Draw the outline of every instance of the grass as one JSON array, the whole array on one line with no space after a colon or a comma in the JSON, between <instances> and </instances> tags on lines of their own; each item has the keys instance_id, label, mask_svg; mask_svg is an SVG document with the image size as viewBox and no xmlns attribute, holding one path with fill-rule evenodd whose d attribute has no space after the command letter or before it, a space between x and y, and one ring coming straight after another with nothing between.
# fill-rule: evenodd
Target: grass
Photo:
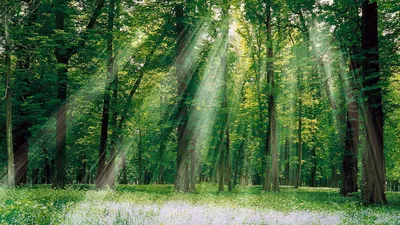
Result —
<instances>
[{"instance_id":1,"label":"grass","mask_svg":"<svg viewBox=\"0 0 400 225\"><path fill-rule=\"evenodd\" d=\"M388 206L375 206L363 207L357 194L352 197L343 197L338 194L338 189L328 188L295 188L282 186L280 193L262 192L261 187L255 186L235 188L232 192L216 193L217 186L212 184L198 184L196 193L175 193L172 185L120 185L114 190L94 190L93 185L69 185L66 190L53 190L47 185L13 188L15 189L0 188L0 224L146 224L150 223L165 224L172 224L179 223L179 216L174 214L177 209L187 213L186 221L199 217L194 222L215 224L220 223L264 223L302 224L295 221L303 221L303 224L314 223L328 224L332 223L355 224L400 224L400 193L387 192ZM336 220L321 219L326 215L340 219ZM267 221L273 217L276 221ZM204 222L201 218L207 218Z\"/></svg>"}]
</instances>

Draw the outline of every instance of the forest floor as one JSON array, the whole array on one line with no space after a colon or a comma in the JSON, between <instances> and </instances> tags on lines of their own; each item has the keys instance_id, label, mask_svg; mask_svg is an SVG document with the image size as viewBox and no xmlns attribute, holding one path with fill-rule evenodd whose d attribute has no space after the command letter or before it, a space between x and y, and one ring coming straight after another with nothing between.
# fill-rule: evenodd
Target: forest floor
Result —
<instances>
[{"instance_id":1,"label":"forest floor","mask_svg":"<svg viewBox=\"0 0 400 225\"><path fill-rule=\"evenodd\" d=\"M387 192L389 205L381 207L375 206L365 207L360 204L360 200L357 194L352 197L341 197L338 193L338 189L328 188L310 188L302 187L298 189L282 186L279 193L268 192L264 193L259 186L236 188L232 192L216 193L217 186L210 184L198 184L196 193L183 194L174 192L172 185L120 185L114 190L94 190L93 185L69 185L66 190L53 190L47 185L41 185L8 189L0 186L0 224L113 224L400 224L400 193Z\"/></svg>"}]
</instances>

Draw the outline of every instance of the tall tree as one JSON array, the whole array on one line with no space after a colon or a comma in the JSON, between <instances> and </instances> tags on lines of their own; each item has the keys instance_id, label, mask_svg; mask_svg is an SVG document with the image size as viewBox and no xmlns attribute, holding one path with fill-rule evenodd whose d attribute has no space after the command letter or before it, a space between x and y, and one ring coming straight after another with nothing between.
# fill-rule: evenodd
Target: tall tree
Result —
<instances>
[{"instance_id":1,"label":"tall tree","mask_svg":"<svg viewBox=\"0 0 400 225\"><path fill-rule=\"evenodd\" d=\"M267 148L266 156L271 158L272 163L271 168L271 182L273 191L279 191L279 173L278 166L279 168L278 159L277 141L276 128L276 116L275 93L275 83L273 58L274 56L273 50L272 31L272 0L266 0L266 17L267 39L267 73L268 93L269 97L268 102L268 121L267 144ZM268 190L271 189L267 185L263 188ZM266 168L266 176L269 176L268 171Z\"/></svg>"},{"instance_id":2,"label":"tall tree","mask_svg":"<svg viewBox=\"0 0 400 225\"><path fill-rule=\"evenodd\" d=\"M347 111L346 132L346 136L343 157L342 166L343 174L342 179L343 179L341 188L340 193L345 196L350 193L357 192L358 190L358 156L359 134L359 105L358 107L356 92L357 94L358 72L359 67L360 69L360 64L355 54L351 54L350 57L349 69L350 73L349 86L347 89Z\"/></svg>"},{"instance_id":3,"label":"tall tree","mask_svg":"<svg viewBox=\"0 0 400 225\"><path fill-rule=\"evenodd\" d=\"M178 119L178 140L177 163L177 168L175 181L174 190L188 192L188 185L189 181L187 180L188 168L188 151L189 139L187 122L188 110L188 106L186 105L186 101L188 76L188 72L185 67L185 52L187 44L188 39L187 35L188 31L185 23L185 19L184 4L179 2L175 7L176 30L177 36L176 68L176 72L178 84L178 106L177 111L179 112Z\"/></svg>"},{"instance_id":4,"label":"tall tree","mask_svg":"<svg viewBox=\"0 0 400 225\"><path fill-rule=\"evenodd\" d=\"M64 188L66 181L66 154L65 156L67 132L66 121L67 107L66 102L67 98L68 76L68 65L71 58L74 55L86 44L86 40L88 37L85 33L78 42L78 44L71 47L68 46L68 41L64 39L62 32L61 35L57 39L55 49L55 55L57 62L57 86L58 90L57 97L59 100L59 108L56 117L56 145L55 168L55 173L53 181L53 188ZM55 25L57 30L61 31L65 31L65 15L68 8L67 2L63 0L55 0ZM99 1L86 27L86 29L83 33L93 28L99 16L101 11L104 6L105 0L99 0Z\"/></svg>"},{"instance_id":5,"label":"tall tree","mask_svg":"<svg viewBox=\"0 0 400 225\"><path fill-rule=\"evenodd\" d=\"M298 141L297 144L298 164L297 164L295 180L294 187L297 188L301 185L301 168L303 159L302 158L303 152L302 148L303 143L302 130L303 124L302 120L303 114L303 104L301 91L302 87L302 79L299 68L297 68L297 81L298 97L297 95L298 101L297 99L298 107L298 113L297 111L298 117L298 121L297 126L298 124L297 133L297 137Z\"/></svg>"},{"instance_id":6,"label":"tall tree","mask_svg":"<svg viewBox=\"0 0 400 225\"><path fill-rule=\"evenodd\" d=\"M10 7L9 2L7 2L5 7L4 16L5 45L5 62L6 71L5 75L6 81L6 140L8 161L7 166L7 180L8 186L14 187L15 183L15 177L14 158L13 145L12 122L12 103L11 80L11 43L9 23L10 21L9 13Z\"/></svg>"},{"instance_id":7,"label":"tall tree","mask_svg":"<svg viewBox=\"0 0 400 225\"><path fill-rule=\"evenodd\" d=\"M358 90L361 86L359 81L360 77L361 59L361 19L357 12L360 10L360 6L359 1L354 1L355 4L351 4L349 11L347 14L347 23L344 23L344 30L356 29L355 35L352 32L346 41L351 44L345 45L346 42L342 44L344 49L349 52L348 54L349 62L348 83L347 88L343 91L347 93L346 100L347 106L346 115L345 144L343 149L342 170L342 184L340 190L341 195L345 196L350 193L357 192L358 190L358 158L359 136L360 135L359 128L360 119L358 99L360 98ZM337 18L344 16L338 13ZM346 8L350 7L346 3ZM342 79L340 82L344 82Z\"/></svg>"},{"instance_id":8,"label":"tall tree","mask_svg":"<svg viewBox=\"0 0 400 225\"><path fill-rule=\"evenodd\" d=\"M364 205L377 204L387 204L385 192L385 164L383 139L384 135L383 130L383 125L384 119L382 107L382 90L380 82L382 80L380 75L378 43L378 9L376 1L364 0L362 4L362 49L363 55L362 70L364 90L363 94L366 100L363 106L364 125L366 134L366 147L363 156L363 173L362 200Z\"/></svg>"},{"instance_id":9,"label":"tall tree","mask_svg":"<svg viewBox=\"0 0 400 225\"><path fill-rule=\"evenodd\" d=\"M108 60L107 71L103 104L102 120L100 141L98 162L98 166L96 178L96 187L101 188L109 184L109 177L114 175L112 174L108 174L112 171L106 169L111 167L106 164L106 154L108 138L109 122L111 90L116 82L114 67L114 53L113 46L114 34L113 36L114 29L115 7L115 0L110 0L108 12L107 31L106 41L107 45L107 50ZM113 156L110 154L111 158Z\"/></svg>"},{"instance_id":10,"label":"tall tree","mask_svg":"<svg viewBox=\"0 0 400 225\"><path fill-rule=\"evenodd\" d=\"M31 134L32 125L36 123L28 116L34 113L30 104L26 104L26 99L34 98L35 88L37 81L33 78L32 65L33 54L38 48L32 40L40 31L38 32L34 29L35 25L38 21L38 12L41 8L38 0L31 1L24 1L29 4L26 10L26 14L21 21L23 35L16 37L17 41L15 46L16 58L16 68L14 72L17 78L13 89L19 91L18 97L15 102L16 110L14 128L14 147L15 181L16 185L27 183L29 141Z\"/></svg>"},{"instance_id":11,"label":"tall tree","mask_svg":"<svg viewBox=\"0 0 400 225\"><path fill-rule=\"evenodd\" d=\"M229 40L229 29L230 21L229 10L230 6L226 0L222 4L221 29L221 44L219 47L220 55L220 59L221 76L223 76L222 83L222 97L220 115L221 119L220 123L221 123L218 142L219 141L218 147L219 153L219 175L218 177L219 181L219 185L218 191L223 193L226 180L228 184L228 190L231 191L230 163L229 157L230 158L229 120L230 112L229 114L228 95L229 95L228 88L228 66L227 59Z\"/></svg>"}]
</instances>

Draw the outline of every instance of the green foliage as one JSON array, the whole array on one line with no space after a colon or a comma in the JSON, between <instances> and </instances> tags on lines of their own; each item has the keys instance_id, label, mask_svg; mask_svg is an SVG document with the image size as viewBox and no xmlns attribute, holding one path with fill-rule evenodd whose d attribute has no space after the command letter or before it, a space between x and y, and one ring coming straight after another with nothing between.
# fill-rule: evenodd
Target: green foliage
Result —
<instances>
[{"instance_id":1,"label":"green foliage","mask_svg":"<svg viewBox=\"0 0 400 225\"><path fill-rule=\"evenodd\" d=\"M355 223L354 217L361 224L373 224L385 215L391 222L396 223L396 216L399 212L400 197L398 193L389 192L388 197L391 205L383 208L377 207L364 208L359 202L357 194L350 198L337 195L337 189L325 188L301 188L297 190L289 187L282 187L280 193L263 193L260 186L235 188L232 193L216 193L216 185L200 183L196 193L188 194L175 193L171 185L141 185L137 186L125 185L116 186L116 190L95 191L93 185L77 185L67 186L67 190L53 190L44 185L11 189L0 188L0 223L5 224L62 224L67 213L72 213L75 208L84 203L97 204L107 204L107 203L145 205L150 204L155 207L177 201L192 204L197 206L206 205L212 205L218 207L266 209L289 213L294 210L299 211L322 212L343 212L343 222ZM113 209L106 209L102 214L111 213ZM87 212L88 217L91 213L97 215L97 212Z\"/></svg>"},{"instance_id":2,"label":"green foliage","mask_svg":"<svg viewBox=\"0 0 400 225\"><path fill-rule=\"evenodd\" d=\"M217 180L219 148L224 138L220 131L228 127L230 143L231 180L235 180L237 186L232 195L216 195L207 192L214 186L199 185L200 195L193 194L188 197L201 202L196 196L226 200L241 193L260 206L281 209L274 202L288 202L288 209L298 209L304 201L311 211L321 207L322 203L310 203L313 197L330 199L326 206L357 208L356 198L344 199L328 191L315 193L308 189L298 191L287 189L287 193L298 195L300 200L289 201L290 196L270 194L274 201L261 197L267 204L256 202L258 187L241 189L240 185L261 184L266 161L265 152L268 123L269 92L267 71L274 70L279 167L280 182L292 185L299 162L300 135L302 141L301 182L304 187L311 184L311 172L316 169L316 186L338 186L335 178L344 177L341 170L348 108L347 103L354 99L359 103L365 101L360 92L383 87L383 93L386 172L389 189L395 189L395 183L400 181L400 133L399 14L397 1L390 0L379 3L379 57L381 84L361 88L360 68L349 69L350 61L362 64L360 3L351 0L327 1L304 0L272 1L272 58L267 57L266 2L261 0L231 1L198 0L194 1L116 1L115 26L109 31L107 14L110 1L106 1L92 30L84 30L99 1L71 0L65 5L54 6L52 1L34 0L29 1L3 1L0 6L10 3L12 51L13 128L15 149L28 142L28 173L26 183L47 183L46 172L54 173L57 131L55 127L60 100L57 95L57 69L65 66L68 70L66 168L67 184L78 183L82 171L85 183L94 183L98 166L103 100L112 79L107 78L109 57L107 39L112 33L113 41L115 72L118 76L118 85L112 83L118 92L111 103L110 112L116 112L116 126L109 126L106 159L110 159L111 149L116 146L120 181L122 176L122 152L125 157L127 182L131 184L142 183L146 173L148 183L158 183L160 168L164 169L164 183L171 184L175 181L178 141L178 109L182 100L188 111L191 147L198 152L197 181L212 183ZM21 217L27 223L53 220L44 212L51 206L37 205L38 215L31 215L35 197L27 190L6 191L15 198L26 193L29 197L3 207L5 218L14 218L17 213L27 210ZM177 61L177 33L175 7L183 3L185 30L188 34L188 46L183 50L188 79L184 96L178 96ZM147 186L143 187L118 186L117 193L145 194L152 199L170 197L170 187ZM4 131L0 135L0 184L6 180L6 141ZM70 192L61 193L59 206L67 204L70 193L80 201L81 189L93 189L88 186L73 186ZM57 64L55 48L65 51L78 48L66 65ZM63 6L65 30L56 30L55 12ZM4 56L4 27L0 27L0 59ZM365 151L365 131L361 129L359 149L360 155ZM0 110L0 130L5 130L5 110ZM5 93L5 78L0 76L0 93ZM47 189L40 187L36 190L41 197ZM0 74L7 68L0 62ZM356 88L351 98L349 89ZM274 66L268 69L271 59ZM0 15L4 13L1 6Z\"/></svg>"}]
</instances>

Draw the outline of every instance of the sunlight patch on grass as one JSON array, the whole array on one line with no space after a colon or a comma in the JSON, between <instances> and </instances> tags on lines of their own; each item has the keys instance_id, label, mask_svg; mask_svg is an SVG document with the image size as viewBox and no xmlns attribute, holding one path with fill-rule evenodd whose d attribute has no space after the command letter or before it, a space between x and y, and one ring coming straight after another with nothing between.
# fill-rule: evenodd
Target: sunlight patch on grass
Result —
<instances>
[{"instance_id":1,"label":"sunlight patch on grass","mask_svg":"<svg viewBox=\"0 0 400 225\"><path fill-rule=\"evenodd\" d=\"M176 202L171 202L161 205L145 205L126 203L109 202L97 204L83 203L77 206L71 211L67 211L64 219L63 224L339 224L343 215L340 213L313 212L307 211L296 211L285 213L274 210L265 210L237 207L221 207L217 205L195 205L180 201Z\"/></svg>"}]
</instances>

